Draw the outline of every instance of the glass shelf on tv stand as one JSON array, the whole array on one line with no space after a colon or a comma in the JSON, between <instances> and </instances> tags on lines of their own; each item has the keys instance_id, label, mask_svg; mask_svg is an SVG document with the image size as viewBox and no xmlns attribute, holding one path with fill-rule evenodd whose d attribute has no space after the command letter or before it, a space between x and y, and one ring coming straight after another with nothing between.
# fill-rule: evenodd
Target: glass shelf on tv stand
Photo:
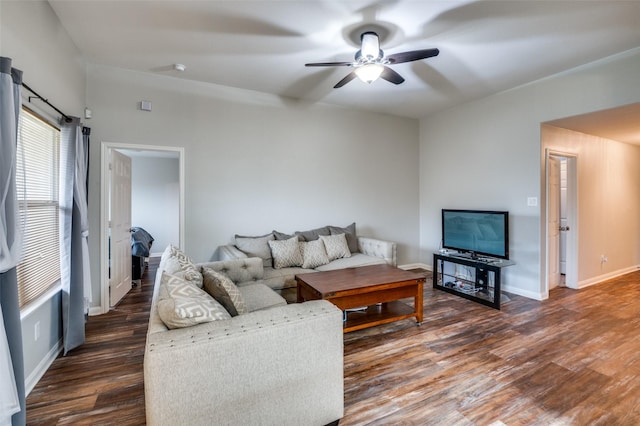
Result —
<instances>
[{"instance_id":1,"label":"glass shelf on tv stand","mask_svg":"<svg viewBox=\"0 0 640 426\"><path fill-rule=\"evenodd\" d=\"M433 287L500 310L501 276L501 268L516 264L511 260L492 258L481 256L473 256L462 253L434 253ZM459 268L455 265L461 265L467 267L464 274L460 273Z\"/></svg>"}]
</instances>

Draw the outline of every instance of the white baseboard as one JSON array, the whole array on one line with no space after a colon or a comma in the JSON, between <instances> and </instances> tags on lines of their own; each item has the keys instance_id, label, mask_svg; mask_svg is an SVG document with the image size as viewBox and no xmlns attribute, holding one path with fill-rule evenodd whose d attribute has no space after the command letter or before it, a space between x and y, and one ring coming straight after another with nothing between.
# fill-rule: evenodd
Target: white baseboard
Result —
<instances>
[{"instance_id":1,"label":"white baseboard","mask_svg":"<svg viewBox=\"0 0 640 426\"><path fill-rule=\"evenodd\" d=\"M413 264L398 265L398 268L406 270L412 269L416 269L420 268L425 270L432 271L432 266L426 264L420 263L411 263Z\"/></svg>"},{"instance_id":2,"label":"white baseboard","mask_svg":"<svg viewBox=\"0 0 640 426\"><path fill-rule=\"evenodd\" d=\"M545 299L542 294L543 293L525 290L515 287L507 285L502 285L500 290L512 294L519 295L531 299L540 301Z\"/></svg>"},{"instance_id":3,"label":"white baseboard","mask_svg":"<svg viewBox=\"0 0 640 426\"><path fill-rule=\"evenodd\" d=\"M602 282L608 280L636 271L640 269L640 265L637 265L625 268L605 274L601 275L585 280L578 282L577 288L580 289L594 285Z\"/></svg>"},{"instance_id":4,"label":"white baseboard","mask_svg":"<svg viewBox=\"0 0 640 426\"><path fill-rule=\"evenodd\" d=\"M95 316L103 314L102 307L99 306L89 307L89 316Z\"/></svg>"},{"instance_id":5,"label":"white baseboard","mask_svg":"<svg viewBox=\"0 0 640 426\"><path fill-rule=\"evenodd\" d=\"M27 397L39 381L47 371L58 356L62 352L63 348L63 342L61 338L41 361L25 380L25 392Z\"/></svg>"}]
</instances>

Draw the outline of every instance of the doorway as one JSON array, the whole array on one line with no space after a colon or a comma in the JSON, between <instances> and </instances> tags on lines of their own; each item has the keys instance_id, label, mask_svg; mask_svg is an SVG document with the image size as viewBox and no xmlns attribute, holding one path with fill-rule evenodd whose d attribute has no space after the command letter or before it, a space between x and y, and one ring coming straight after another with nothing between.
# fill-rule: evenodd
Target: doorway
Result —
<instances>
[{"instance_id":1,"label":"doorway","mask_svg":"<svg viewBox=\"0 0 640 426\"><path fill-rule=\"evenodd\" d=\"M571 288L577 288L577 273L578 269L577 260L578 239L577 188L577 158L576 154L558 152L547 150L546 157L546 210L545 214L547 254L546 292L547 298L551 289L560 286L565 286Z\"/></svg>"},{"instance_id":2,"label":"doorway","mask_svg":"<svg viewBox=\"0 0 640 426\"><path fill-rule=\"evenodd\" d=\"M107 313L110 308L110 270L114 265L109 264L114 260L110 258L110 238L109 211L111 203L111 193L109 183L109 164L112 152L117 151L133 157L144 157L146 166L153 170L153 162L158 161L158 168L163 167L168 159L173 159L177 164L178 174L177 190L173 191L173 197L177 197L177 214L172 216L172 221L176 222L177 232L177 241L173 242L183 248L184 244L184 148L176 147L167 147L103 142L101 148L102 159L101 170L101 180L102 184L101 193L100 248L100 259L101 313ZM137 180L133 178L131 192L135 195L140 190L135 188ZM156 254L165 248L157 245L153 248ZM159 240L160 245L166 245Z\"/></svg>"}]
</instances>

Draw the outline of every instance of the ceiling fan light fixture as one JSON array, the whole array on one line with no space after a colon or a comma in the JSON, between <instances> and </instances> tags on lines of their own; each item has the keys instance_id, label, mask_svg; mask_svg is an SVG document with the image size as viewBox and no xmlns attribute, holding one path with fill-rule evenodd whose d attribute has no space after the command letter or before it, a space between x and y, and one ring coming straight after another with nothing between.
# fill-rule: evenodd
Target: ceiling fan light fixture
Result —
<instances>
[{"instance_id":1,"label":"ceiling fan light fixture","mask_svg":"<svg viewBox=\"0 0 640 426\"><path fill-rule=\"evenodd\" d=\"M354 70L355 73L361 81L369 84L378 79L384 70L384 66L380 64L372 63L374 64L367 64L359 67Z\"/></svg>"}]
</instances>

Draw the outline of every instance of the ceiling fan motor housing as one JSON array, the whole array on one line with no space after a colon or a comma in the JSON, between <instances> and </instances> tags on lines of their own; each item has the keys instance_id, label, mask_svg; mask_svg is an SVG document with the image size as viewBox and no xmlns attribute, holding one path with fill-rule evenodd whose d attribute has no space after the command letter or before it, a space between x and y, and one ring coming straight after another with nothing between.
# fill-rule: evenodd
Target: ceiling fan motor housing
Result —
<instances>
[{"instance_id":1,"label":"ceiling fan motor housing","mask_svg":"<svg viewBox=\"0 0 640 426\"><path fill-rule=\"evenodd\" d=\"M361 49L356 53L355 57L356 61L361 61L364 59L363 63L376 61L382 59L383 55L383 51L380 49L378 36L375 32L370 31L362 33L361 38Z\"/></svg>"}]
</instances>

